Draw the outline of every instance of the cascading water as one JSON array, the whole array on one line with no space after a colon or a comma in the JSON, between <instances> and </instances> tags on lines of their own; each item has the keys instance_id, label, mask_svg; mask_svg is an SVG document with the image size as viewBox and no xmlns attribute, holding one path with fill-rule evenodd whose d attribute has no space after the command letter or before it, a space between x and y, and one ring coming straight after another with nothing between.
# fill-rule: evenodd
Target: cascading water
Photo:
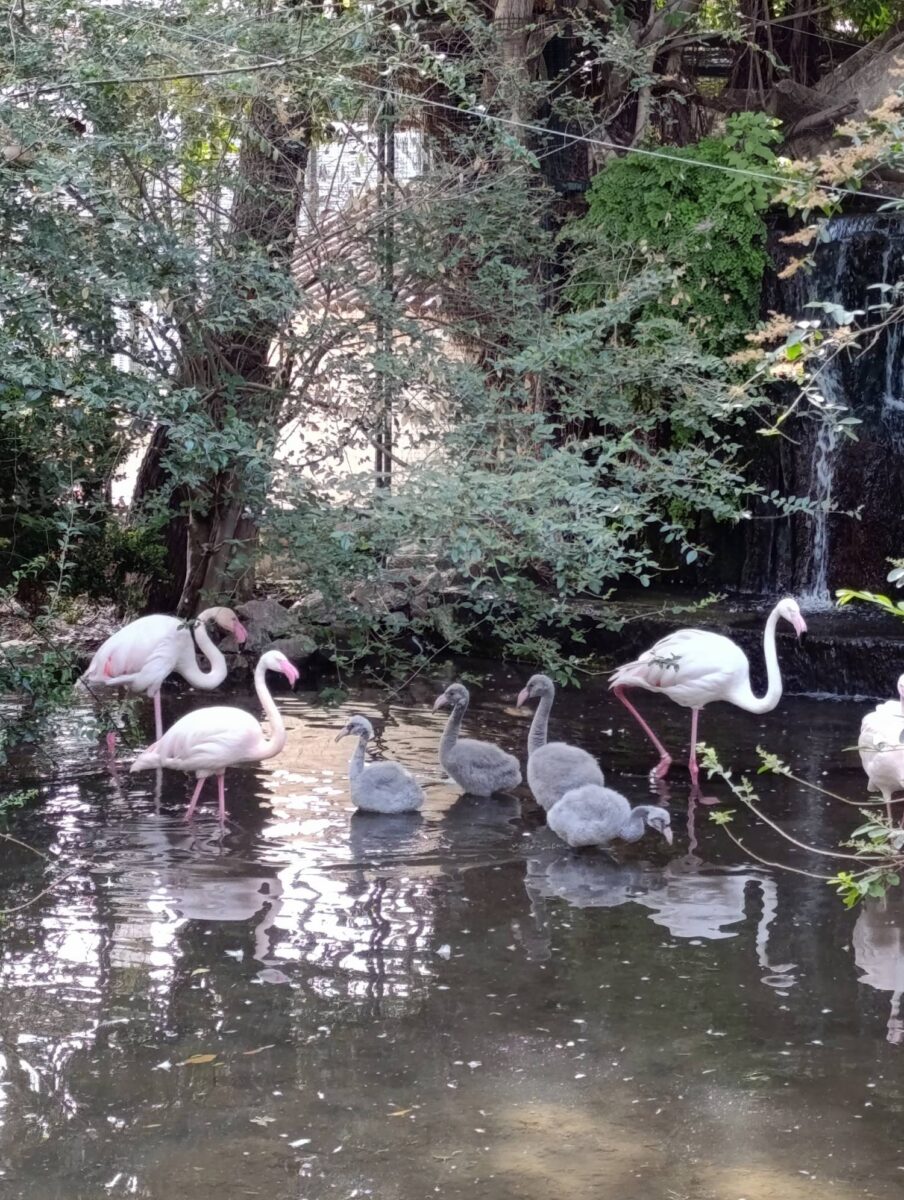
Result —
<instances>
[{"instance_id":1,"label":"cascading water","mask_svg":"<svg viewBox=\"0 0 904 1200\"><path fill-rule=\"evenodd\" d=\"M889 559L904 556L904 322L890 319L904 299L904 215L871 212L832 218L814 252L812 268L783 281L776 279L766 297L766 308L802 320L832 320L817 306L831 304L856 315L848 322L855 328L872 330L851 349L827 359L813 381L813 390L821 394L827 412L845 409L860 421L853 440L813 409L788 437L756 452L760 480L766 493L773 489L786 496L808 496L815 504L815 512L776 519L764 508L761 520L748 522L739 556L735 546L726 546L724 581L730 583L729 569L736 564L738 586L757 595L786 589L804 598L809 608L830 605L835 589L846 586L883 590ZM773 250L778 263L786 250L777 239Z\"/></svg>"},{"instance_id":2,"label":"cascading water","mask_svg":"<svg viewBox=\"0 0 904 1200\"><path fill-rule=\"evenodd\" d=\"M801 599L808 609L827 607L832 603L828 582L829 550L829 513L832 506L834 477L838 439L837 425L830 419L820 421L816 438L810 497L816 504L813 521L812 555L810 567L810 577L801 595Z\"/></svg>"}]
</instances>

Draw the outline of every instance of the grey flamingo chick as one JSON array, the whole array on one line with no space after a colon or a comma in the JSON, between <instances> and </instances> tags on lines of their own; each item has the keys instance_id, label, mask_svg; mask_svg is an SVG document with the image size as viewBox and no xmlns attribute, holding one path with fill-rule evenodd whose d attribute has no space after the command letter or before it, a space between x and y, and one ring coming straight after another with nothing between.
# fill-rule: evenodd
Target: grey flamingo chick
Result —
<instances>
[{"instance_id":1,"label":"grey flamingo chick","mask_svg":"<svg viewBox=\"0 0 904 1200\"><path fill-rule=\"evenodd\" d=\"M518 759L492 743L459 737L463 717L469 703L469 692L461 683L453 683L434 701L434 711L447 706L452 709L440 742L439 759L442 766L455 783L468 794L484 797L517 787L523 781Z\"/></svg>"},{"instance_id":2,"label":"grey flamingo chick","mask_svg":"<svg viewBox=\"0 0 904 1200\"><path fill-rule=\"evenodd\" d=\"M547 742L548 721L555 693L553 681L546 675L538 674L531 677L517 699L517 705L522 708L530 699L540 699L528 735L527 781L539 805L548 811L568 792L590 784L602 788L605 782L603 772L595 758L581 748L562 742Z\"/></svg>"},{"instance_id":3,"label":"grey flamingo chick","mask_svg":"<svg viewBox=\"0 0 904 1200\"><path fill-rule=\"evenodd\" d=\"M641 839L648 828L658 831L670 846L673 840L669 812L659 806L641 805L633 808L625 797L614 790L596 785L586 785L567 792L548 812L547 821L549 828L571 847L606 846L616 840L635 842Z\"/></svg>"},{"instance_id":4,"label":"grey flamingo chick","mask_svg":"<svg viewBox=\"0 0 904 1200\"><path fill-rule=\"evenodd\" d=\"M347 736L356 736L359 740L349 764L349 777L352 802L360 810L374 813L393 814L416 811L423 805L424 793L412 774L399 764L391 761L365 764L366 745L374 736L372 725L364 716L356 714L352 716L336 737L336 742Z\"/></svg>"}]
</instances>

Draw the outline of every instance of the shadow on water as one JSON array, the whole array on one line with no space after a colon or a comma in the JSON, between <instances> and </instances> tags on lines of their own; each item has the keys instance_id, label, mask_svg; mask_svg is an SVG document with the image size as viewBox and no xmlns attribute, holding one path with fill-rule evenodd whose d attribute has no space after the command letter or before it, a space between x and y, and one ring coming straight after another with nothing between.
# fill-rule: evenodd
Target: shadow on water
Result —
<instances>
[{"instance_id":1,"label":"shadow on water","mask_svg":"<svg viewBox=\"0 0 904 1200\"><path fill-rule=\"evenodd\" d=\"M841 1199L899 1196L904 1173L899 1131L904 1105L904 904L898 897L848 914L824 884L748 861L687 797L687 776L677 768L666 794L677 835L672 851L653 840L607 852L570 852L548 832L527 793L487 800L460 796L441 780L435 757L442 720L421 703L381 710L378 696L362 693L340 711L325 711L303 695L280 697L290 734L285 754L263 769L231 771L226 788L232 823L221 833L213 815L213 790L194 823L182 820L189 780L108 772L85 711L72 714L43 749L59 766L16 831L58 866L6 845L0 861L0 906L19 904L66 876L0 928L0 1186L11 1200L89 1200L120 1196L293 1200L374 1195L386 1200L476 1196L497 1200L617 1195L623 1200L791 1200L825 1193ZM864 706L791 698L764 719L718 708L704 715L703 736L738 768L754 766L757 743L783 755L801 773L857 799L865 792L851 744ZM351 811L346 784L347 750L332 737L351 711L363 711L384 727L380 750L407 764L428 788L423 812L386 818ZM650 797L648 746L599 688L557 702L553 731L598 753L611 781L637 803ZM821 846L835 844L858 817L781 777L761 777L763 802L777 821ZM529 717L512 710L516 679L499 671L474 698L468 729L523 752ZM687 735L686 713L652 706L667 744L680 751ZM743 835L764 855L803 865L747 823ZM167 715L203 700L167 696Z\"/></svg>"}]
</instances>

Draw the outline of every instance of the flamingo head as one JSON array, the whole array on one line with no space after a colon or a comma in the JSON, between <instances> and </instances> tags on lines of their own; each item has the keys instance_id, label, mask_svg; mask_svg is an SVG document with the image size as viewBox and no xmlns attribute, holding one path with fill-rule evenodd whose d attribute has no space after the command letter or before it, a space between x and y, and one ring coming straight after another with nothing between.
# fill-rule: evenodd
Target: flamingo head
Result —
<instances>
[{"instance_id":1,"label":"flamingo head","mask_svg":"<svg viewBox=\"0 0 904 1200\"><path fill-rule=\"evenodd\" d=\"M373 737L374 732L371 724L366 718L359 714L355 714L349 720L343 728L336 736L335 741L337 742L347 736L353 736L364 737L369 740Z\"/></svg>"},{"instance_id":2,"label":"flamingo head","mask_svg":"<svg viewBox=\"0 0 904 1200\"><path fill-rule=\"evenodd\" d=\"M547 675L537 674L531 677L519 694L516 701L517 707L524 707L529 700L541 698L546 695L552 696L554 692L554 683Z\"/></svg>"},{"instance_id":3,"label":"flamingo head","mask_svg":"<svg viewBox=\"0 0 904 1200\"><path fill-rule=\"evenodd\" d=\"M898 677L897 685L897 689L899 697L901 701L902 709L902 713L904 713L904 674Z\"/></svg>"},{"instance_id":4,"label":"flamingo head","mask_svg":"<svg viewBox=\"0 0 904 1200\"><path fill-rule=\"evenodd\" d=\"M469 693L466 687L459 683L453 683L435 700L433 707L434 711L445 707L454 708L461 706L467 706L469 702Z\"/></svg>"},{"instance_id":5,"label":"flamingo head","mask_svg":"<svg viewBox=\"0 0 904 1200\"><path fill-rule=\"evenodd\" d=\"M238 645L242 645L247 640L247 632L236 613L228 607L218 606L206 610L199 614L197 620L203 623L212 620L221 629L225 632L233 635Z\"/></svg>"},{"instance_id":6,"label":"flamingo head","mask_svg":"<svg viewBox=\"0 0 904 1200\"><path fill-rule=\"evenodd\" d=\"M787 597L781 601L777 607L779 616L788 621L796 631L798 637L807 632L807 626L797 602L792 597Z\"/></svg>"},{"instance_id":7,"label":"flamingo head","mask_svg":"<svg viewBox=\"0 0 904 1200\"><path fill-rule=\"evenodd\" d=\"M261 656L258 665L268 671L277 671L283 674L293 688L299 677L299 671L289 659L280 651L272 650Z\"/></svg>"},{"instance_id":8,"label":"flamingo head","mask_svg":"<svg viewBox=\"0 0 904 1200\"><path fill-rule=\"evenodd\" d=\"M660 833L668 845L673 845L673 835L671 824L670 813L666 809L656 806L648 806L644 815L645 823L648 828Z\"/></svg>"}]
</instances>

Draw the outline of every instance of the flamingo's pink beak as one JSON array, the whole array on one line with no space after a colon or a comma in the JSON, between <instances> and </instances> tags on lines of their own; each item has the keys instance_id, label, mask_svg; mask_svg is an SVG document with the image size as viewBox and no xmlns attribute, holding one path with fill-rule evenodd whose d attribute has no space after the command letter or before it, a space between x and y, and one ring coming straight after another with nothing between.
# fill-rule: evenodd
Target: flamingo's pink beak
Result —
<instances>
[{"instance_id":1,"label":"flamingo's pink beak","mask_svg":"<svg viewBox=\"0 0 904 1200\"><path fill-rule=\"evenodd\" d=\"M247 631L237 617L234 619L233 631L233 635L240 646L247 640Z\"/></svg>"},{"instance_id":2,"label":"flamingo's pink beak","mask_svg":"<svg viewBox=\"0 0 904 1200\"><path fill-rule=\"evenodd\" d=\"M281 671L293 687L299 678L301 673L298 670L292 663L287 661L281 667Z\"/></svg>"},{"instance_id":3,"label":"flamingo's pink beak","mask_svg":"<svg viewBox=\"0 0 904 1200\"><path fill-rule=\"evenodd\" d=\"M669 827L662 830L662 835L668 845L671 846L673 843L674 838L672 829Z\"/></svg>"},{"instance_id":4,"label":"flamingo's pink beak","mask_svg":"<svg viewBox=\"0 0 904 1200\"><path fill-rule=\"evenodd\" d=\"M438 697L434 703L433 708L433 712L446 706L447 702L447 698L444 692L443 694Z\"/></svg>"},{"instance_id":5,"label":"flamingo's pink beak","mask_svg":"<svg viewBox=\"0 0 904 1200\"><path fill-rule=\"evenodd\" d=\"M793 625L797 633L798 637L807 632L807 625L802 615L797 614L793 621Z\"/></svg>"},{"instance_id":6,"label":"flamingo's pink beak","mask_svg":"<svg viewBox=\"0 0 904 1200\"><path fill-rule=\"evenodd\" d=\"M516 703L516 707L524 707L529 699L530 698L528 690L526 687L519 692Z\"/></svg>"}]
</instances>

